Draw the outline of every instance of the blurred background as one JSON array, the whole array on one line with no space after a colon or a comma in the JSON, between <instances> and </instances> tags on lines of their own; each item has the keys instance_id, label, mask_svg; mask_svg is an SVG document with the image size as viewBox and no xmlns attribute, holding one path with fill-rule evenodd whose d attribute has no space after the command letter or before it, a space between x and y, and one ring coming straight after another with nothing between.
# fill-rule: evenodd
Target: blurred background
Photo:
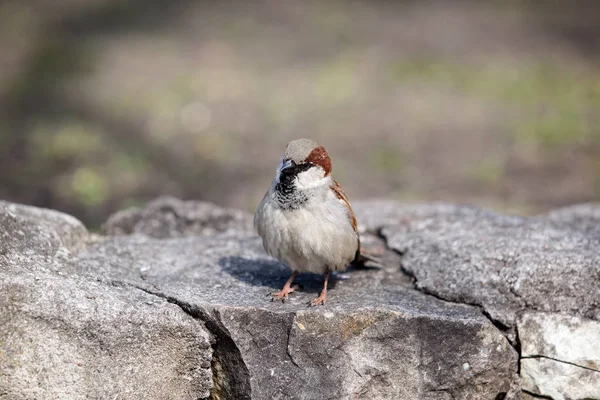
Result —
<instances>
[{"instance_id":1,"label":"blurred background","mask_svg":"<svg viewBox=\"0 0 600 400\"><path fill-rule=\"evenodd\" d=\"M600 5L595 1L332 1L50 0L0 1L0 198L74 213L94 230L112 212L164 194L209 201L253 211L267 189L286 143L293 138L310 137L324 144L334 160L334 174L352 200L379 197L410 201L441 201L466 202L527 215L565 204L600 199Z\"/></svg>"}]
</instances>

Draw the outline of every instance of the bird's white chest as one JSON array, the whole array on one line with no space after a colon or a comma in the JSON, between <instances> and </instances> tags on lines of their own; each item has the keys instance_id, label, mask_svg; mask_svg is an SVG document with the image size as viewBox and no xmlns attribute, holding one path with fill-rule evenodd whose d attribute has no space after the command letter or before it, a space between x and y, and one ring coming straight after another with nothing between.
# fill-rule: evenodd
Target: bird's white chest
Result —
<instances>
[{"instance_id":1,"label":"bird's white chest","mask_svg":"<svg viewBox=\"0 0 600 400\"><path fill-rule=\"evenodd\" d=\"M257 227L266 251L293 269L302 272L324 273L328 270L336 270L345 269L354 257L358 244L358 238L352 227L345 207L330 191L324 199L310 201L300 208L287 210L279 208L274 203L266 201L261 207Z\"/></svg>"}]
</instances>

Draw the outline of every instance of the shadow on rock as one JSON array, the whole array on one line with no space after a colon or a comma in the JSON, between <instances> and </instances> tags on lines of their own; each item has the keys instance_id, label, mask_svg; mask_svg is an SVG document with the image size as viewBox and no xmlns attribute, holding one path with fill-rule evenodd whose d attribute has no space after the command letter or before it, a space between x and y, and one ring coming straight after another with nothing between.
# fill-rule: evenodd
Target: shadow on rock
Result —
<instances>
[{"instance_id":1,"label":"shadow on rock","mask_svg":"<svg viewBox=\"0 0 600 400\"><path fill-rule=\"evenodd\" d=\"M249 259L237 256L228 256L220 259L219 264L224 272L243 282L248 283L254 286L266 286L278 291L283 286L291 274L291 270L275 260L265 258L261 259ZM318 293L322 290L324 277L323 275L308 273L298 274L293 284L298 284L301 291ZM329 278L328 288L334 288L336 280L335 275Z\"/></svg>"}]
</instances>

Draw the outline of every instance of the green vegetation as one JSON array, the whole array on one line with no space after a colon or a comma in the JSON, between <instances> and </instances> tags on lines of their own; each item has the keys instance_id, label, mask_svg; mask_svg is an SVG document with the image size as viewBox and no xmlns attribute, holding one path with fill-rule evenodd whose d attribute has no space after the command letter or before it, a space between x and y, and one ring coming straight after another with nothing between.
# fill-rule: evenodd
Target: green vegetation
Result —
<instances>
[{"instance_id":1,"label":"green vegetation","mask_svg":"<svg viewBox=\"0 0 600 400\"><path fill-rule=\"evenodd\" d=\"M393 65L392 70L393 77L401 82L414 81L440 86L460 94L480 97L494 101L512 111L515 116L511 129L515 139L521 142L553 147L562 145L577 144L600 143L600 130L598 126L598 110L600 110L600 74L595 71L586 71L575 75L572 70L563 70L556 66L540 62L531 64L512 64L505 60L489 60L485 65L476 66L448 61L424 60L411 60L399 62Z\"/></svg>"},{"instance_id":2,"label":"green vegetation","mask_svg":"<svg viewBox=\"0 0 600 400\"><path fill-rule=\"evenodd\" d=\"M472 169L472 178L478 183L487 187L492 187L500 182L504 176L505 172L505 160L503 160L501 156L497 155L488 157Z\"/></svg>"},{"instance_id":3,"label":"green vegetation","mask_svg":"<svg viewBox=\"0 0 600 400\"><path fill-rule=\"evenodd\" d=\"M14 1L0 7L0 50L8 61L0 65L0 198L68 211L94 227L119 208L136 205L161 194L212 201L252 211L264 193L285 143L294 137L311 137L323 143L334 157L334 174L351 198L388 197L404 200L460 201L533 212L576 201L600 199L600 74L597 48L588 44L597 39L600 25L586 19L588 11L560 2L524 6L521 2L356 2L318 1L282 3L259 2L250 7L231 3L153 2L58 0L47 4ZM483 22L491 29L478 37ZM562 36L562 32L578 32L577 37Z\"/></svg>"},{"instance_id":4,"label":"green vegetation","mask_svg":"<svg viewBox=\"0 0 600 400\"><path fill-rule=\"evenodd\" d=\"M400 175L406 163L407 156L403 154L392 146L385 146L379 145L370 151L370 157L374 169L383 173Z\"/></svg>"}]
</instances>

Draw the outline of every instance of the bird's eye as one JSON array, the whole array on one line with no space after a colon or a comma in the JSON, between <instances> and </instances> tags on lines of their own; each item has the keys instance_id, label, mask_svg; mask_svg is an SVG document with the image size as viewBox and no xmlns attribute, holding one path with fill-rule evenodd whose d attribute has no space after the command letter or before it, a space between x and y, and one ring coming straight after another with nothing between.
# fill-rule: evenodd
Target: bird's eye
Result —
<instances>
[{"instance_id":1,"label":"bird's eye","mask_svg":"<svg viewBox=\"0 0 600 400\"><path fill-rule=\"evenodd\" d=\"M312 162L304 162L300 165L300 169L303 171L305 171L307 170L314 165L313 164Z\"/></svg>"}]
</instances>

